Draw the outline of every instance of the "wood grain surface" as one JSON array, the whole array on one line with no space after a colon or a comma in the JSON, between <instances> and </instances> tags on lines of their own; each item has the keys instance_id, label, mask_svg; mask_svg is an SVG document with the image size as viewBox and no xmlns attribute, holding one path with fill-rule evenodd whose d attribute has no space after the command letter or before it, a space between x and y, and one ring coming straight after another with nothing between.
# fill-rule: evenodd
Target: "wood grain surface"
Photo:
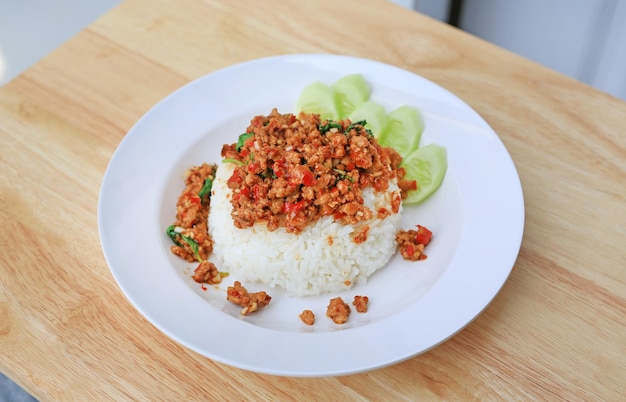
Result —
<instances>
[{"instance_id":1,"label":"wood grain surface","mask_svg":"<svg viewBox=\"0 0 626 402\"><path fill-rule=\"evenodd\" d=\"M99 400L343 400L351 401L416 400L626 400L626 103L438 22L384 1L210 1L127 0L0 90L0 370L40 400L72 401ZM415 72L455 93L483 116L503 140L519 172L525 197L526 223L522 247L511 276L492 304L472 323L453 338L429 352L393 366L361 374L329 378L285 378L252 373L213 362L173 342L144 319L125 298L108 269L100 247L97 228L97 196L107 164L126 132L150 108L178 87L217 69L259 57L293 53L331 53L352 55L381 61Z\"/></svg>"}]
</instances>

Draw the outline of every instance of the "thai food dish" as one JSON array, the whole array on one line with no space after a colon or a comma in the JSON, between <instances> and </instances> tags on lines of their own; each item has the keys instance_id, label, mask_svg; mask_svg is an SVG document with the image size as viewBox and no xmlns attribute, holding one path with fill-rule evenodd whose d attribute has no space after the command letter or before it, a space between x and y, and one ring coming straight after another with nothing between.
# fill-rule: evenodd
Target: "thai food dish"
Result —
<instances>
[{"instance_id":1,"label":"thai food dish","mask_svg":"<svg viewBox=\"0 0 626 402\"><path fill-rule=\"evenodd\" d=\"M172 253L189 262L199 262L192 277L197 283L219 285L224 277L233 274L238 279L226 290L228 300L242 307L241 315L253 313L268 305L272 298L264 291L249 293L243 283L260 283L269 288L283 288L289 295L300 297L340 292L365 283L372 274L385 266L397 251L407 260L418 261L426 258L425 248L432 238L430 230L418 224L416 230L402 230L403 200L421 189L414 174L408 174L403 164L405 157L391 146L382 146L365 121L325 118L319 113L282 114L274 108L268 115L253 116L245 132L221 149L222 160L215 164L206 163L190 168L185 177L185 188L178 198L175 222L165 230L173 242ZM345 323L350 314L350 306L339 297L332 297L325 314L337 324ZM352 304L357 312L367 312L368 296L356 296ZM304 310L299 316L306 325L313 325L316 315L310 310ZM430 184L430 193L441 183Z\"/></svg>"}]
</instances>

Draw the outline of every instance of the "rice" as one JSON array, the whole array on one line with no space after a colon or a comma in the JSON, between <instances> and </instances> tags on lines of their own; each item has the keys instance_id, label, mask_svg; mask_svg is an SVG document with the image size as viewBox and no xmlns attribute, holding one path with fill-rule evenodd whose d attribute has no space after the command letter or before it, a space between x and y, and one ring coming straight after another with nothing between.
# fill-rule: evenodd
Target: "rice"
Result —
<instances>
[{"instance_id":1,"label":"rice","mask_svg":"<svg viewBox=\"0 0 626 402\"><path fill-rule=\"evenodd\" d=\"M260 282L273 288L280 287L293 296L315 295L348 289L355 285L366 283L368 277L386 264L396 251L395 235L400 225L401 206L397 214L392 213L384 219L375 218L352 225L344 225L329 217L323 217L308 226L299 234L288 233L281 227L271 232L261 223L245 229L235 227L231 216L232 206L230 202L231 191L226 184L234 169L234 164L220 164L213 184L209 219L209 232L214 242L213 256L220 270L235 274L241 282ZM388 192L375 192L371 189L365 189L363 195L366 206L375 211L382 207L391 211L392 198L398 195L400 191L395 183L391 181ZM358 244L352 239L368 225L367 240Z\"/></svg>"}]
</instances>

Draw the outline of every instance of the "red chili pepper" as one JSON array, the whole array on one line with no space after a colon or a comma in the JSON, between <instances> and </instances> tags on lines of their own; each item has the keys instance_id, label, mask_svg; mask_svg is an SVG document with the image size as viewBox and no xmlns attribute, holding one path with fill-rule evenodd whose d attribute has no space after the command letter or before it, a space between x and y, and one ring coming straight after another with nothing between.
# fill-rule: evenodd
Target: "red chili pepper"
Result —
<instances>
[{"instance_id":1,"label":"red chili pepper","mask_svg":"<svg viewBox=\"0 0 626 402\"><path fill-rule=\"evenodd\" d=\"M278 151L278 149L273 147L267 146L263 148L263 152L267 155L268 159L273 159L275 155Z\"/></svg>"},{"instance_id":2,"label":"red chili pepper","mask_svg":"<svg viewBox=\"0 0 626 402\"><path fill-rule=\"evenodd\" d=\"M342 219L345 215L345 214L339 211L335 211L333 214L334 219L337 220Z\"/></svg>"},{"instance_id":3,"label":"red chili pepper","mask_svg":"<svg viewBox=\"0 0 626 402\"><path fill-rule=\"evenodd\" d=\"M192 194L191 194L189 198L190 202L193 204L201 204L201 198L199 196Z\"/></svg>"},{"instance_id":4,"label":"red chili pepper","mask_svg":"<svg viewBox=\"0 0 626 402\"><path fill-rule=\"evenodd\" d=\"M258 185L254 185L253 190L253 197L256 203L261 197L261 193L260 195L261 190L259 186Z\"/></svg>"},{"instance_id":5,"label":"red chili pepper","mask_svg":"<svg viewBox=\"0 0 626 402\"><path fill-rule=\"evenodd\" d=\"M251 123L252 126L258 128L263 126L263 122L264 118L263 116L257 116L255 117L254 117Z\"/></svg>"},{"instance_id":6,"label":"red chili pepper","mask_svg":"<svg viewBox=\"0 0 626 402\"><path fill-rule=\"evenodd\" d=\"M243 180L241 176L240 175L238 170L235 170L229 179L228 178L227 185L230 187L231 184L241 184Z\"/></svg>"},{"instance_id":7,"label":"red chili pepper","mask_svg":"<svg viewBox=\"0 0 626 402\"><path fill-rule=\"evenodd\" d=\"M316 184L316 180L313 174L307 166L299 165L293 169L291 176L291 182L297 185L302 184L306 186L312 186Z\"/></svg>"},{"instance_id":8,"label":"red chili pepper","mask_svg":"<svg viewBox=\"0 0 626 402\"><path fill-rule=\"evenodd\" d=\"M250 194L249 188L245 187L243 187L237 192L233 193L233 195L232 197L234 201L238 202L241 197L249 198L249 194Z\"/></svg>"},{"instance_id":9,"label":"red chili pepper","mask_svg":"<svg viewBox=\"0 0 626 402\"><path fill-rule=\"evenodd\" d=\"M285 159L279 159L281 160L276 160L272 165L272 170L276 176L277 177L279 178L284 176L285 170Z\"/></svg>"},{"instance_id":10,"label":"red chili pepper","mask_svg":"<svg viewBox=\"0 0 626 402\"><path fill-rule=\"evenodd\" d=\"M284 208L286 213L297 212L303 209L305 205L305 200L301 200L301 201L293 203L287 202L284 203Z\"/></svg>"},{"instance_id":11,"label":"red chili pepper","mask_svg":"<svg viewBox=\"0 0 626 402\"><path fill-rule=\"evenodd\" d=\"M302 183L306 186L313 186L316 184L316 180L313 174L310 170L307 169L303 171Z\"/></svg>"},{"instance_id":12,"label":"red chili pepper","mask_svg":"<svg viewBox=\"0 0 626 402\"><path fill-rule=\"evenodd\" d=\"M248 172L253 174L256 173L257 173L257 171L260 167L260 163L256 162L249 164L247 167Z\"/></svg>"},{"instance_id":13,"label":"red chili pepper","mask_svg":"<svg viewBox=\"0 0 626 402\"><path fill-rule=\"evenodd\" d=\"M432 237L432 233L430 230L423 226L419 225L417 225L416 241L418 244L422 244L425 246L430 242Z\"/></svg>"}]
</instances>

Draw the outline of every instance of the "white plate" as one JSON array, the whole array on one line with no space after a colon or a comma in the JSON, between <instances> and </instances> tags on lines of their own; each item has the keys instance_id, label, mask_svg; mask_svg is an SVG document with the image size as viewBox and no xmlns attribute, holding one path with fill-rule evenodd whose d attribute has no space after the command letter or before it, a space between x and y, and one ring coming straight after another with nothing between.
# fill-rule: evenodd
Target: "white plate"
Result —
<instances>
[{"instance_id":1,"label":"white plate","mask_svg":"<svg viewBox=\"0 0 626 402\"><path fill-rule=\"evenodd\" d=\"M503 144L484 120L460 99L433 83L410 72L378 62L336 55L291 55L255 60L214 72L175 91L146 113L123 139L110 162L102 184L98 208L98 222L102 248L113 275L128 299L151 323L179 343L211 359L248 370L286 376L326 376L361 372L385 366L413 357L447 340L474 319L492 300L507 278L519 253L524 223L523 195L515 167ZM265 289L274 298L268 307L250 316L240 317L238 308L226 301L225 290L236 278L228 276L220 286L204 288L189 277L195 267L170 254L171 242L163 231L174 221L176 200L183 187L183 174L188 167L205 162L219 162L222 144L235 142L254 115L267 114L276 106L281 113L294 112L295 100L304 86L316 80L331 83L343 75L361 72L373 88L372 98L390 109L406 104L420 108L426 124L421 144L434 142L447 147L449 168L441 188L421 206L405 208L402 220L405 230L420 224L434 231L433 241L427 248L428 260L408 263L398 256L370 278L369 283L346 292L307 298L288 297L282 290L244 283L251 290ZM353 312L347 324L335 325L324 314L330 298L339 295L349 302L355 294L370 296L369 312L362 314ZM318 317L314 326L305 326L297 316L305 308L312 309Z\"/></svg>"}]
</instances>

